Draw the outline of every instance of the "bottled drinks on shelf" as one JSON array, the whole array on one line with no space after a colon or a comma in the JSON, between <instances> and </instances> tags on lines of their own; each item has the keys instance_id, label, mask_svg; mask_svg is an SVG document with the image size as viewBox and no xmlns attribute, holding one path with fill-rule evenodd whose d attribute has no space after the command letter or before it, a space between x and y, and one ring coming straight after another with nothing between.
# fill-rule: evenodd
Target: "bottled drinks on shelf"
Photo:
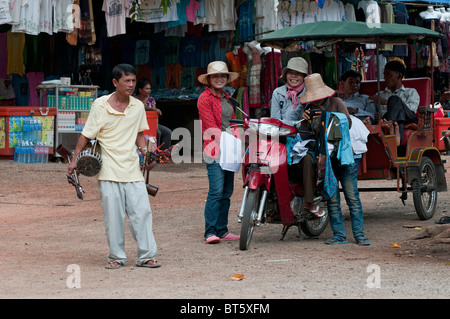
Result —
<instances>
[{"instance_id":1,"label":"bottled drinks on shelf","mask_svg":"<svg viewBox=\"0 0 450 319\"><path fill-rule=\"evenodd\" d=\"M48 163L49 149L48 143L42 140L43 136L42 131L42 122L40 118L35 118L27 117L23 119L22 139L18 141L15 147L14 156L14 161L18 163L28 164L31 163Z\"/></svg>"}]
</instances>

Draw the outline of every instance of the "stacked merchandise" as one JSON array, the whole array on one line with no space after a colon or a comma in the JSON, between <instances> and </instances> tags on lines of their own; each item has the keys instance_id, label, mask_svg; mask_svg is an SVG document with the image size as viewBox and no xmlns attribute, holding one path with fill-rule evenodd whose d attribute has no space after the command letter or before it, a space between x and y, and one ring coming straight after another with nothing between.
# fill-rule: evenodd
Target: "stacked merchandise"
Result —
<instances>
[{"instance_id":1,"label":"stacked merchandise","mask_svg":"<svg viewBox=\"0 0 450 319\"><path fill-rule=\"evenodd\" d=\"M14 161L20 163L48 163L49 147L49 143L47 142L48 124L48 117L33 116L35 117L28 116L30 117L10 117L10 145L15 147L14 157Z\"/></svg>"}]
</instances>

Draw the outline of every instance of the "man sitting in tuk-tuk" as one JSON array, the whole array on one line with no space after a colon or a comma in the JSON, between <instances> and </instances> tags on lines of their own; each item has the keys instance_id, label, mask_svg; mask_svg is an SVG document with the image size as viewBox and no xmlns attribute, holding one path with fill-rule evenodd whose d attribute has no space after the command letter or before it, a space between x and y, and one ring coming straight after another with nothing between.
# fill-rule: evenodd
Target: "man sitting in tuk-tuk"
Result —
<instances>
[{"instance_id":1,"label":"man sitting in tuk-tuk","mask_svg":"<svg viewBox=\"0 0 450 319\"><path fill-rule=\"evenodd\" d=\"M397 140L397 146L402 145L403 135L403 129L404 125L418 122L416 115L415 115L420 102L420 97L417 91L413 88L405 88L402 83L402 79L406 72L406 69L402 63L398 61L390 61L385 65L384 76L386 88L378 94L373 95L370 97L375 103L380 102L382 118L380 119L386 124L382 127L392 128L392 125L397 126L398 124L398 130L394 130Z\"/></svg>"},{"instance_id":2,"label":"man sitting in tuk-tuk","mask_svg":"<svg viewBox=\"0 0 450 319\"><path fill-rule=\"evenodd\" d=\"M362 77L361 73L354 70L347 70L341 77L341 84L344 90L340 96L347 107L349 114L355 116L366 124L370 124L375 121L375 117L376 107L374 103L370 100L368 95L362 94L359 93Z\"/></svg>"}]
</instances>

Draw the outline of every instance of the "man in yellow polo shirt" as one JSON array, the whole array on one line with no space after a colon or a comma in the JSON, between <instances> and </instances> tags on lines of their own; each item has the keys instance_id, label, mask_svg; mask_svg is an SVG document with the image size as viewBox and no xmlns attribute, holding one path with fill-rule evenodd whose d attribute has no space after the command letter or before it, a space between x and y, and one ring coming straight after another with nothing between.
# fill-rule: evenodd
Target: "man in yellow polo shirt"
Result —
<instances>
[{"instance_id":1,"label":"man in yellow polo shirt","mask_svg":"<svg viewBox=\"0 0 450 319\"><path fill-rule=\"evenodd\" d=\"M143 103L132 96L136 83L136 71L133 66L126 64L119 64L113 70L113 83L116 89L115 93L97 98L93 104L88 119L77 144L73 158L77 157L91 139L97 139L101 149L102 167L98 177L98 188L102 203L106 231L109 247L108 262L106 269L116 269L126 264L124 225L126 215L128 215L132 234L137 243L138 260L136 266L141 267L155 268L161 266L155 259L157 248L152 229L152 213L143 175L140 169L136 144L142 153L146 153L146 142L143 131L149 129ZM71 161L68 171L70 175L75 168L75 161Z\"/></svg>"}]
</instances>

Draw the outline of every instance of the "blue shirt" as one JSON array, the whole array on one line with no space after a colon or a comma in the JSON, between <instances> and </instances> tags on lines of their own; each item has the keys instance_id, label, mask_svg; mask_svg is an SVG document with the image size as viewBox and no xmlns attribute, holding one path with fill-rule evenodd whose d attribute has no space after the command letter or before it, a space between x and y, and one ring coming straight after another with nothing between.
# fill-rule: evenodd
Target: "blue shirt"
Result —
<instances>
[{"instance_id":1,"label":"blue shirt","mask_svg":"<svg viewBox=\"0 0 450 319\"><path fill-rule=\"evenodd\" d=\"M356 108L358 109L358 111L354 116L362 120L366 117L369 116L373 121L374 119L374 115L376 111L376 107L374 103L369 100L369 96L367 95L361 94L358 91L347 99L346 98L342 98L343 102L345 103L347 107Z\"/></svg>"}]
</instances>

